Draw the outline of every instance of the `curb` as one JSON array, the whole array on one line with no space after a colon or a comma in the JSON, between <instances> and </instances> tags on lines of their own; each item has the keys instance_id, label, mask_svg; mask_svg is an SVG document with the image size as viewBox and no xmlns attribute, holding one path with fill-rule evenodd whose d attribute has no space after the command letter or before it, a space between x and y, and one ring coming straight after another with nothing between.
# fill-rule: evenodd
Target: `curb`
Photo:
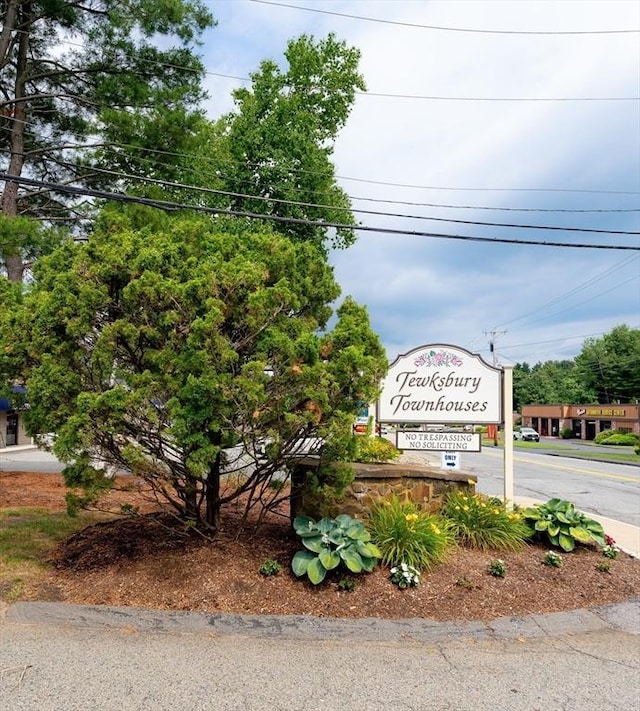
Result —
<instances>
[{"instance_id":1,"label":"curb","mask_svg":"<svg viewBox=\"0 0 640 711\"><path fill-rule=\"evenodd\" d=\"M9 454L13 452L21 452L26 451L37 450L38 446L34 444L29 444L27 445L18 445L2 448L0 448L0 455L5 454Z\"/></svg>"},{"instance_id":2,"label":"curb","mask_svg":"<svg viewBox=\"0 0 640 711\"><path fill-rule=\"evenodd\" d=\"M29 625L39 624L110 630L121 630L163 634L202 634L297 640L352 640L373 642L404 641L422 642L482 640L502 640L548 638L613 630L640 636L640 596L621 603L571 611L499 618L491 621L441 622L421 618L405 619L362 618L358 619L319 618L310 616L258 615L155 610L139 608L88 606L41 602L18 602L6 608L0 627L6 622Z\"/></svg>"}]
</instances>

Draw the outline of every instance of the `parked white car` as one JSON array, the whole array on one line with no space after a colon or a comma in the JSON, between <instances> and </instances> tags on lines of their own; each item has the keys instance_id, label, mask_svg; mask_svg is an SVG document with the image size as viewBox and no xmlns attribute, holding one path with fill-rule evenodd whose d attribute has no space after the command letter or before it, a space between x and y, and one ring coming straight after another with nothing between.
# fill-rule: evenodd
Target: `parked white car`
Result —
<instances>
[{"instance_id":1,"label":"parked white car","mask_svg":"<svg viewBox=\"0 0 640 711\"><path fill-rule=\"evenodd\" d=\"M514 440L528 441L532 441L539 442L540 438L539 433L535 429L528 427L522 427L518 430L515 430L513 434Z\"/></svg>"}]
</instances>

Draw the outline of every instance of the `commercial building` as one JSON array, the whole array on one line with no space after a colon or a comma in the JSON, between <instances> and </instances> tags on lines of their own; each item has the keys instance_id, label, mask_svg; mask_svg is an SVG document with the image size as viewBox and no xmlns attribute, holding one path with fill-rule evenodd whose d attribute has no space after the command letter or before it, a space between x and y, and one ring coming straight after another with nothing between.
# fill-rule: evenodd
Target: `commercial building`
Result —
<instances>
[{"instance_id":1,"label":"commercial building","mask_svg":"<svg viewBox=\"0 0 640 711\"><path fill-rule=\"evenodd\" d=\"M24 430L22 411L14 403L11 398L6 398L0 397L0 449L7 447L31 443L31 439ZM15 395L20 395L24 393L24 388L14 388Z\"/></svg>"},{"instance_id":2,"label":"commercial building","mask_svg":"<svg viewBox=\"0 0 640 711\"><path fill-rule=\"evenodd\" d=\"M556 404L552 405L526 405L522 407L522 426L530 426L537 430L541 436L560 436L563 430L570 429L574 437L586 440L592 440L602 431L615 429L624 432L632 432L640 435L640 404Z\"/></svg>"}]
</instances>

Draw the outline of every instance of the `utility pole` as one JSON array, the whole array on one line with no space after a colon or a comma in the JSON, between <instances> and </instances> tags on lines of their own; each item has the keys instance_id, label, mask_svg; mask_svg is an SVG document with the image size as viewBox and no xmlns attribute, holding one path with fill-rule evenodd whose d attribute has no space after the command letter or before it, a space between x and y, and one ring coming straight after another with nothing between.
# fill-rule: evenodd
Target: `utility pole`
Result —
<instances>
[{"instance_id":1,"label":"utility pole","mask_svg":"<svg viewBox=\"0 0 640 711\"><path fill-rule=\"evenodd\" d=\"M493 365L496 366L498 365L497 353L495 344L497 336L506 334L508 332L506 330L500 331L494 330L489 331L484 331L484 334L490 336L489 342L490 350L493 360Z\"/></svg>"},{"instance_id":2,"label":"utility pole","mask_svg":"<svg viewBox=\"0 0 640 711\"><path fill-rule=\"evenodd\" d=\"M508 331L499 331L494 329L490 331L484 331L484 334L490 336L489 343L494 368L498 366L497 352L496 351L495 342L498 335L504 335ZM496 426L493 431L494 442L494 446L498 447L498 429ZM507 444L505 441L505 451L506 453ZM507 415L505 412L504 416L506 420Z\"/></svg>"}]
</instances>

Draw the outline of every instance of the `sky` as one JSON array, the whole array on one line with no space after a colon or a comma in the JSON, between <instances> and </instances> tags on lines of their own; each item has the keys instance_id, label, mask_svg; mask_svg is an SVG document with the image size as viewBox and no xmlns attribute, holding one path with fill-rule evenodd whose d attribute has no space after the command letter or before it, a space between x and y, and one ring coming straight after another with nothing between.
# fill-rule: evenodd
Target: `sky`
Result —
<instances>
[{"instance_id":1,"label":"sky","mask_svg":"<svg viewBox=\"0 0 640 711\"><path fill-rule=\"evenodd\" d=\"M447 238L360 231L355 246L330 254L341 291L367 307L373 329L379 334L390 361L422 345L448 344L467 349L496 364L535 363L576 357L587 338L599 338L621 324L640 329L640 234L610 234L611 230L640 233L640 2L633 0L491 1L479 0L313 0L211 0L208 4L219 24L207 33L202 50L207 71L208 115L213 119L234 108L231 93L266 58L284 65L286 43L304 33L321 39L331 32L359 50L368 93L358 95L350 116L335 145L333 158L340 185L351 198L354 210L372 210L401 216L355 214L363 225L387 229L447 234ZM450 235L536 242L532 245L452 239ZM545 246L543 242L608 246L604 249ZM602 230L606 233L543 229L539 226ZM441 219L506 224L511 226L454 223ZM637 250L611 249L631 245Z\"/></svg>"}]
</instances>

